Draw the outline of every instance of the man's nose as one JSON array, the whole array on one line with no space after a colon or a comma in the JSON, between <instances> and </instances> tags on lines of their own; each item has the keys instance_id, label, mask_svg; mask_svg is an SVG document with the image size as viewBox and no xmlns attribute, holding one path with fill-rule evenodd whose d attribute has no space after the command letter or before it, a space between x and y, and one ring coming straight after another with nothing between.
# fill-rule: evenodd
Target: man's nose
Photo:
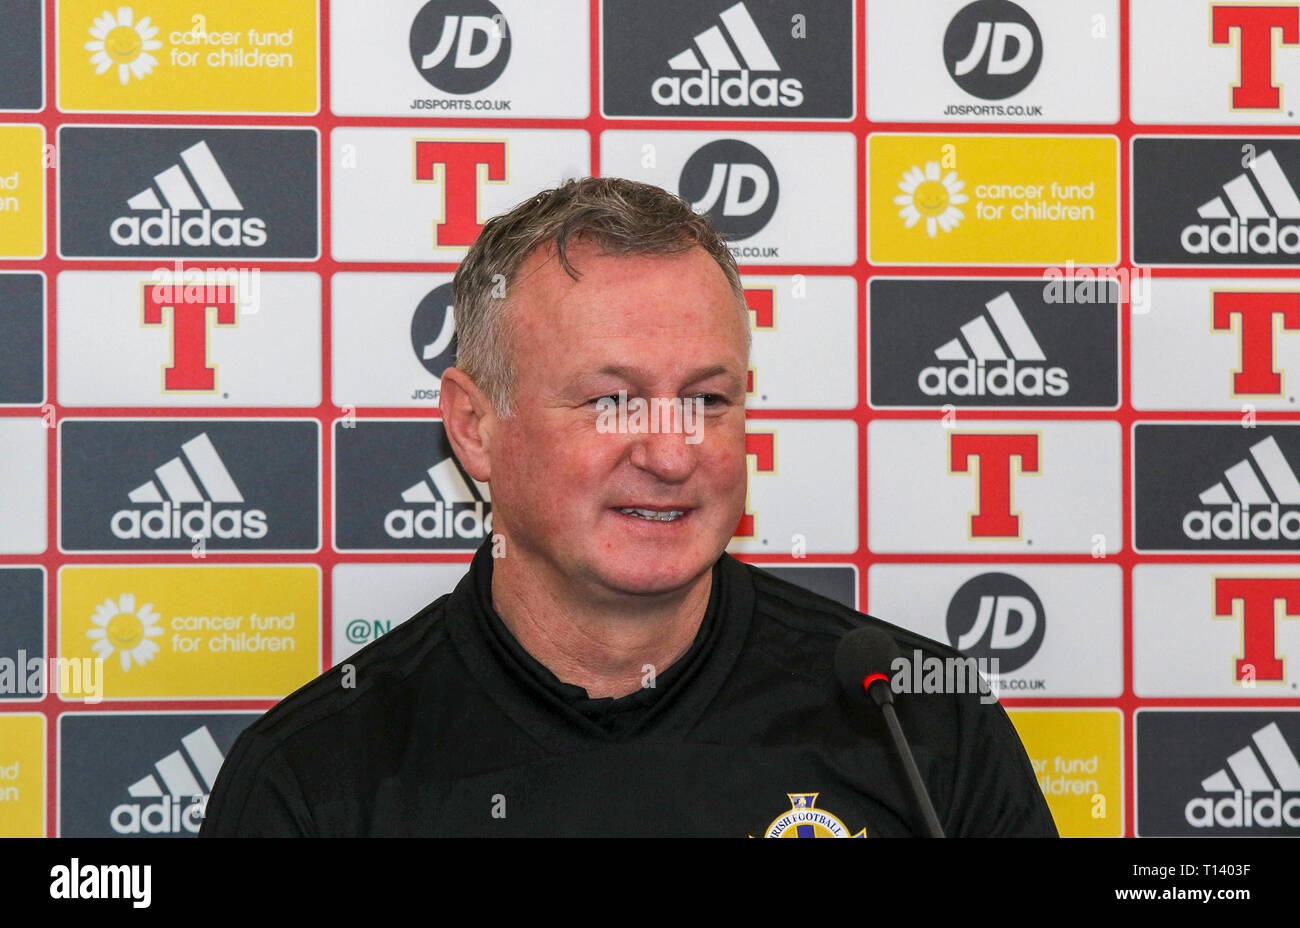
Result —
<instances>
[{"instance_id":1,"label":"man's nose","mask_svg":"<svg viewBox=\"0 0 1300 928\"><path fill-rule=\"evenodd\" d=\"M684 426L682 411L676 404L664 404L650 420L651 430L629 436L633 443L632 464L666 481L678 481L686 479L696 466L698 441L694 441Z\"/></svg>"}]
</instances>

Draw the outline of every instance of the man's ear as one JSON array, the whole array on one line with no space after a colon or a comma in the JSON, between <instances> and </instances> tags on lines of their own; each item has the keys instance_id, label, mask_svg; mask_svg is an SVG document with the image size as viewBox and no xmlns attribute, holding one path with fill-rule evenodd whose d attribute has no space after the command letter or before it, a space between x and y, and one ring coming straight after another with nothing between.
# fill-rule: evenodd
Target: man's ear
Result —
<instances>
[{"instance_id":1,"label":"man's ear","mask_svg":"<svg viewBox=\"0 0 1300 928\"><path fill-rule=\"evenodd\" d=\"M462 370L452 367L442 373L439 407L446 433L457 458L471 477L480 482L489 482L491 475L491 438L498 419L495 409L490 400Z\"/></svg>"}]
</instances>

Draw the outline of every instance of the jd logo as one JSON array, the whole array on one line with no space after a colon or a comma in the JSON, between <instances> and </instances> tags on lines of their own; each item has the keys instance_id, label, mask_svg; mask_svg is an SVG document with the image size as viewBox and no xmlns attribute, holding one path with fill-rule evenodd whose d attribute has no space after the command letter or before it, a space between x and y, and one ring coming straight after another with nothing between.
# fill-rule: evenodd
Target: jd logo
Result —
<instances>
[{"instance_id":1,"label":"jd logo","mask_svg":"<svg viewBox=\"0 0 1300 928\"><path fill-rule=\"evenodd\" d=\"M679 182L679 194L697 210L707 214L724 237L732 240L749 238L763 229L774 214L779 196L779 186L776 173L769 159L754 145L735 139L720 139L703 146L690 157L683 168Z\"/></svg>"},{"instance_id":2,"label":"jd logo","mask_svg":"<svg viewBox=\"0 0 1300 928\"><path fill-rule=\"evenodd\" d=\"M1045 616L1041 600L1032 588L1020 578L1006 573L994 572L979 575L967 581L955 593L948 607L946 625L949 642L966 655L977 658L996 658L1001 672L1009 673L1026 665L1039 650L1045 633Z\"/></svg>"},{"instance_id":3,"label":"jd logo","mask_svg":"<svg viewBox=\"0 0 1300 928\"><path fill-rule=\"evenodd\" d=\"M1010 97L1025 89L1036 76L1042 60L1042 39L1036 23L1023 8L1009 0L978 0L959 11L949 25L944 38L943 51L945 63L952 78L967 93L987 100L998 100Z\"/></svg>"},{"instance_id":4,"label":"jd logo","mask_svg":"<svg viewBox=\"0 0 1300 928\"><path fill-rule=\"evenodd\" d=\"M430 0L416 15L411 26L409 38L410 54L417 70L429 84L447 93L470 94L484 90L498 79L508 63L511 49L511 41L505 17L490 0Z\"/></svg>"}]
</instances>

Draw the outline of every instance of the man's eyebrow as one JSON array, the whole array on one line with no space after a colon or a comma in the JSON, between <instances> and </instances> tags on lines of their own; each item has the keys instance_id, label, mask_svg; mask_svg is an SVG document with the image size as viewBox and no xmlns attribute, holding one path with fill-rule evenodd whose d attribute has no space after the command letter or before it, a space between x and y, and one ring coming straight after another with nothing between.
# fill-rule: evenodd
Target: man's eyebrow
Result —
<instances>
[{"instance_id":1,"label":"man's eyebrow","mask_svg":"<svg viewBox=\"0 0 1300 928\"><path fill-rule=\"evenodd\" d=\"M606 375L617 376L629 380L645 378L650 373L642 368L632 365L606 365L596 370L589 372L584 376ZM736 379L740 379L738 375L726 366L719 364L701 368L688 372L685 378L685 383L693 383L713 377L723 375L730 375Z\"/></svg>"}]
</instances>

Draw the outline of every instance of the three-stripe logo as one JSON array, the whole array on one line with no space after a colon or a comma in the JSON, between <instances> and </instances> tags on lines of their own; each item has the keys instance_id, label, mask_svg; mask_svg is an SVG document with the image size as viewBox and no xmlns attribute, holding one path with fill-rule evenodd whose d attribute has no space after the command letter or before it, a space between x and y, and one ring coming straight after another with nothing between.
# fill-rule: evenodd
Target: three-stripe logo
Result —
<instances>
[{"instance_id":1,"label":"three-stripe logo","mask_svg":"<svg viewBox=\"0 0 1300 928\"><path fill-rule=\"evenodd\" d=\"M780 73L781 68L744 2L738 2L718 14L719 24L710 26L694 36L691 44L668 59L668 67L676 73L693 72L692 77L680 77L675 74L659 76L652 84L651 97L661 106L689 105L694 106L737 106L798 107L804 103L803 85L797 78L761 77L750 78L751 72Z\"/></svg>"},{"instance_id":2,"label":"three-stripe logo","mask_svg":"<svg viewBox=\"0 0 1300 928\"><path fill-rule=\"evenodd\" d=\"M1060 366L1045 366L1046 356L1012 296L1006 290L985 303L985 311L958 327L960 334L934 349L934 357L945 364L923 367L918 376L918 388L928 396L1062 396L1069 392L1068 372Z\"/></svg>"},{"instance_id":3,"label":"three-stripe logo","mask_svg":"<svg viewBox=\"0 0 1300 928\"><path fill-rule=\"evenodd\" d=\"M1249 456L1225 469L1224 478L1200 493L1198 499L1205 508L1189 510L1182 518L1182 531L1188 539L1236 541L1253 539L1270 540L1300 540L1300 508L1281 507L1300 507L1300 482L1273 435L1250 445Z\"/></svg>"},{"instance_id":4,"label":"three-stripe logo","mask_svg":"<svg viewBox=\"0 0 1300 928\"><path fill-rule=\"evenodd\" d=\"M180 152L180 160L154 175L151 184L126 200L132 214L117 217L111 224L110 233L115 244L163 246L175 245L236 247L241 246L261 247L267 239L265 220L259 217L222 215L214 220L213 213L243 213L245 208L205 140L201 140Z\"/></svg>"},{"instance_id":5,"label":"three-stripe logo","mask_svg":"<svg viewBox=\"0 0 1300 928\"><path fill-rule=\"evenodd\" d=\"M412 506L390 510L384 519L384 529L389 537L398 539L421 538L482 538L491 531L490 492L488 485L474 479L461 471L454 458L448 457L426 468L425 477L400 492L402 500Z\"/></svg>"},{"instance_id":6,"label":"three-stripe logo","mask_svg":"<svg viewBox=\"0 0 1300 928\"><path fill-rule=\"evenodd\" d=\"M1300 763L1275 721L1253 732L1251 743L1227 757L1225 766L1200 782L1205 795L1192 798L1184 808L1187 824L1197 828L1221 827L1226 828L1279 827L1300 828ZM1291 795L1283 801L1284 792Z\"/></svg>"},{"instance_id":7,"label":"three-stripe logo","mask_svg":"<svg viewBox=\"0 0 1300 928\"><path fill-rule=\"evenodd\" d=\"M675 70L699 71L706 69L713 72L749 69L757 71L779 71L780 67L743 2L721 12L718 17L738 49L733 53L719 26L712 26L694 36L694 42L701 52L699 57L692 46L669 59L669 66Z\"/></svg>"},{"instance_id":8,"label":"three-stripe logo","mask_svg":"<svg viewBox=\"0 0 1300 928\"><path fill-rule=\"evenodd\" d=\"M1300 254L1300 207L1300 199L1271 149L1255 155L1252 146L1247 146L1247 169L1222 185L1222 192L1196 208L1198 217L1209 222L1187 224L1181 231L1180 241L1184 250L1192 254ZM1279 225L1279 220L1293 221Z\"/></svg>"},{"instance_id":9,"label":"three-stripe logo","mask_svg":"<svg viewBox=\"0 0 1300 928\"><path fill-rule=\"evenodd\" d=\"M153 509L123 508L112 516L111 529L116 537L124 539L152 539L263 538L267 531L266 513L260 509L242 509L245 499L207 433L203 432L180 445L182 452L154 469L155 476L129 491L128 499L138 507L157 506ZM235 505L213 511L213 503Z\"/></svg>"},{"instance_id":10,"label":"three-stripe logo","mask_svg":"<svg viewBox=\"0 0 1300 928\"><path fill-rule=\"evenodd\" d=\"M118 804L110 814L110 825L118 834L137 834L143 831L155 834L170 834L197 833L201 825L207 801L224 758L207 727L201 726L180 739L183 751L175 750L160 759L153 765L157 775L149 773L128 787L128 793L133 799L154 801L143 804L139 802Z\"/></svg>"}]
</instances>

